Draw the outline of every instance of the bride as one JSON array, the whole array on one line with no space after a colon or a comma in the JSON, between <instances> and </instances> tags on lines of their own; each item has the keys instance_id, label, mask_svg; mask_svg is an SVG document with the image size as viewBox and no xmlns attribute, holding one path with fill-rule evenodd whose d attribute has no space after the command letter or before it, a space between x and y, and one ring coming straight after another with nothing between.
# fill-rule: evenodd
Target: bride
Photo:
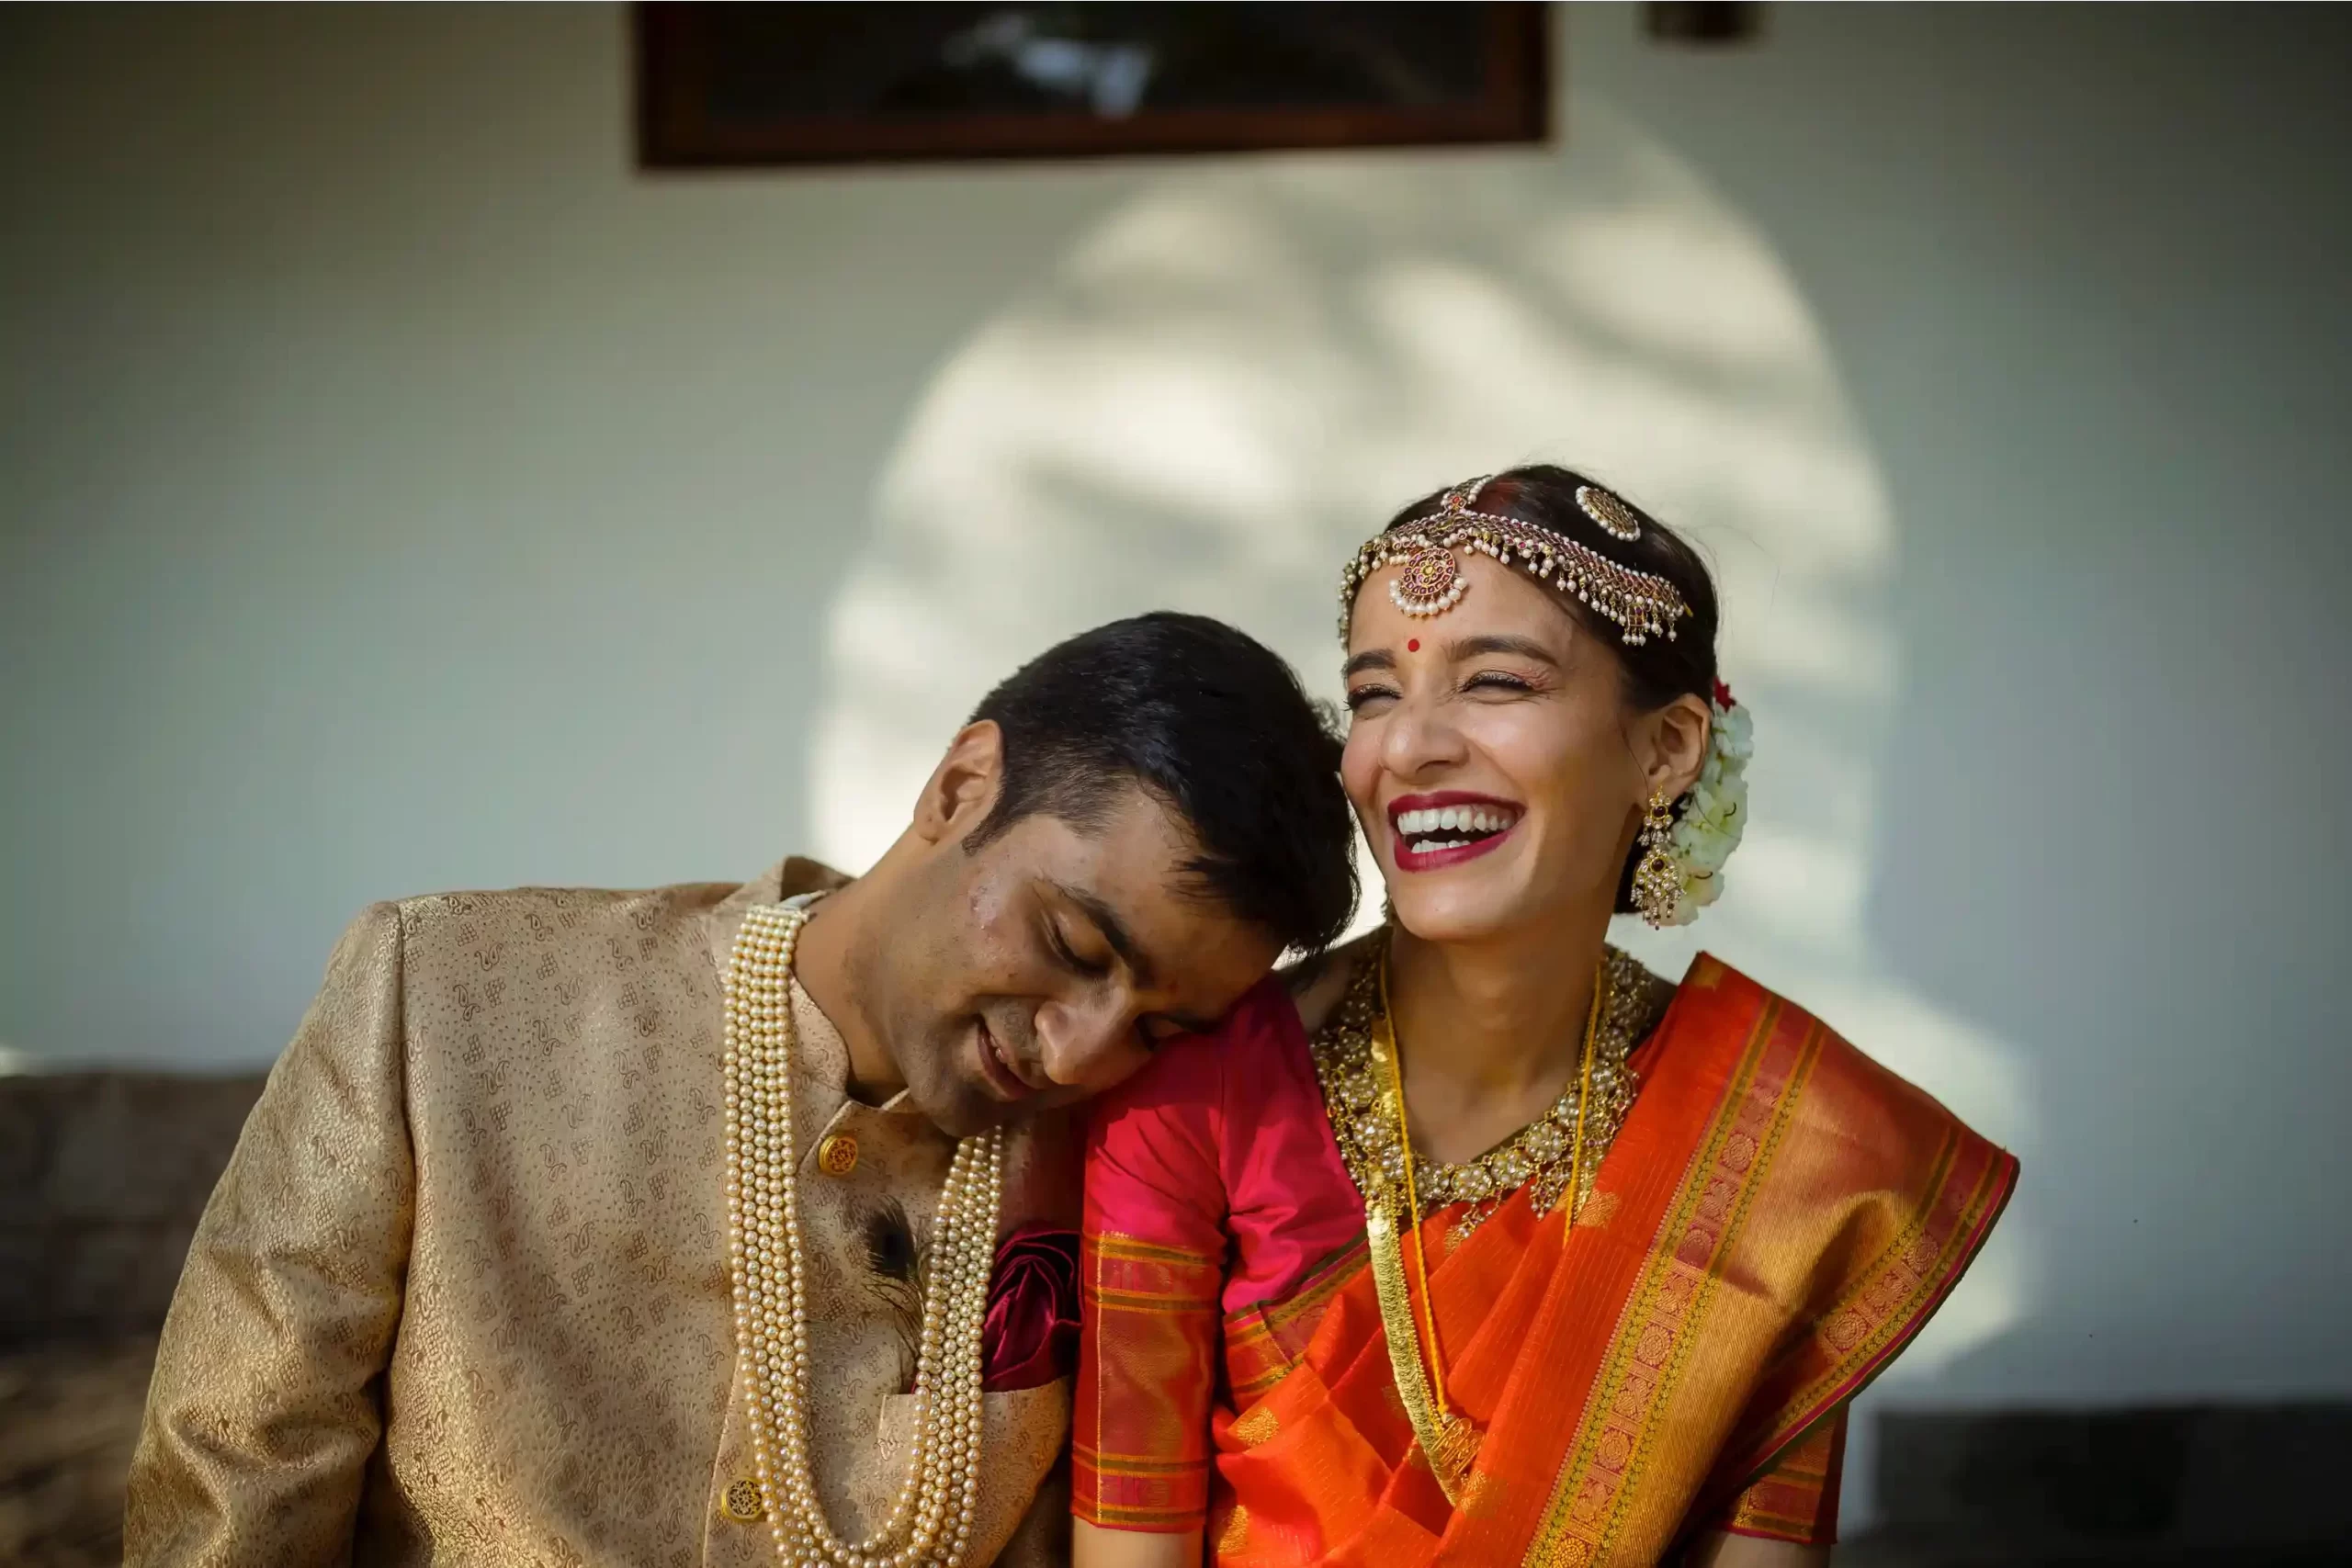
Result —
<instances>
[{"instance_id":1,"label":"bride","mask_svg":"<svg viewBox=\"0 0 2352 1568\"><path fill-rule=\"evenodd\" d=\"M1605 943L1612 912L1680 925L1714 899L1744 823L1749 722L1715 671L1716 594L1697 555L1658 521L1575 472L1532 466L1464 485L1409 507L1351 560L1341 584L1350 725L1343 775L1387 886L1387 924L1341 953L1260 987L1216 1033L1174 1043L1096 1111L1090 1143L1081 1280L1085 1318L1072 1451L1079 1568L1159 1563L1413 1565L1820 1562L1833 1536L1848 1404L1921 1328L1975 1255L2014 1185L2016 1161L1792 1004L1706 954L1671 984Z\"/></svg>"}]
</instances>

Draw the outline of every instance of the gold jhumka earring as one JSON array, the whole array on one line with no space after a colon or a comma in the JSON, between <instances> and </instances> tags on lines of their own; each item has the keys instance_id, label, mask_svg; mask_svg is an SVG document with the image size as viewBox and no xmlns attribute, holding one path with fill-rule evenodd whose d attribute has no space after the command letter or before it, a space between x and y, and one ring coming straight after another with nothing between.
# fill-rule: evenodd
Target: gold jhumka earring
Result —
<instances>
[{"instance_id":1,"label":"gold jhumka earring","mask_svg":"<svg viewBox=\"0 0 2352 1568\"><path fill-rule=\"evenodd\" d=\"M1653 794L1647 804L1647 815L1638 840L1645 851L1634 873L1633 898L1637 910L1650 926L1661 929L1672 923L1681 897L1681 878L1675 861L1672 840L1674 821L1671 797L1663 789Z\"/></svg>"}]
</instances>

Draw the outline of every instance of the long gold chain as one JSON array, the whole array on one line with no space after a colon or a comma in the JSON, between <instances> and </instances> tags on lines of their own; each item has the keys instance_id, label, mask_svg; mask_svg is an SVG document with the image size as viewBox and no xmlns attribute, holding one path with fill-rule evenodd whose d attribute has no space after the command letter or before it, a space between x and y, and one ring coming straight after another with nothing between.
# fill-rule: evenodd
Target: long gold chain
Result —
<instances>
[{"instance_id":1,"label":"long gold chain","mask_svg":"<svg viewBox=\"0 0 2352 1568\"><path fill-rule=\"evenodd\" d=\"M1001 1192L1002 1134L997 1128L959 1142L938 1201L916 1374L916 1420L908 1474L885 1525L860 1541L844 1544L832 1531L815 1484L807 1416L811 1408L806 1278L798 1213L793 1078L797 1043L790 994L793 956L806 909L789 905L753 905L737 936L725 976L727 1194L739 1355L750 1383L748 1418L759 1489L777 1552L793 1568L956 1568L969 1547L978 1489L982 1429L981 1335Z\"/></svg>"},{"instance_id":2,"label":"long gold chain","mask_svg":"<svg viewBox=\"0 0 2352 1568\"><path fill-rule=\"evenodd\" d=\"M1474 1421L1451 1406L1445 1392L1442 1347L1438 1336L1430 1290L1414 1155L1402 1077L1401 1045L1395 1032L1387 982L1388 953L1385 943L1375 961L1380 1008L1373 1031L1372 1055L1385 1069L1387 1099L1395 1115L1404 1203L1401 1215L1386 1212L1396 1194L1393 1187L1380 1199L1366 1193L1367 1231L1375 1290L1400 1399L1432 1472L1449 1500L1459 1505L1482 1438ZM1606 964L1596 970L1593 1000L1579 1046L1579 1084L1588 1087ZM1582 1164L1582 1089L1577 1134L1571 1155L1569 1189L1573 1192ZM1409 1247L1419 1286L1418 1302L1404 1274L1400 1250Z\"/></svg>"},{"instance_id":3,"label":"long gold chain","mask_svg":"<svg viewBox=\"0 0 2352 1568\"><path fill-rule=\"evenodd\" d=\"M1402 1080L1401 1040L1396 1032L1388 983L1388 954L1385 947L1378 959L1381 1008L1386 1049L1374 1054L1385 1057L1398 1128L1407 1213L1417 1220L1403 1228L1408 1235L1419 1290L1419 1324L1431 1384L1434 1405L1442 1423L1455 1418L1446 1393L1443 1352L1435 1324L1433 1299L1430 1294L1416 1178L1417 1156L1414 1153L1407 1100ZM1578 1051L1578 1094L1567 1185L1575 1190L1583 1168L1584 1139L1596 1038L1603 1010L1608 966L1605 962L1596 966L1591 1000Z\"/></svg>"},{"instance_id":4,"label":"long gold chain","mask_svg":"<svg viewBox=\"0 0 2352 1568\"><path fill-rule=\"evenodd\" d=\"M1430 1300L1419 1223L1437 1209L1457 1202L1468 1205L1452 1227L1456 1237L1466 1234L1522 1187L1539 1215L1565 1201L1571 1221L1591 1194L1591 1184L1637 1088L1625 1063L1633 1043L1655 1024L1673 989L1617 949L1604 949L1581 1048L1578 1070L1545 1115L1487 1154L1463 1165L1432 1167L1413 1155L1403 1099L1400 1063L1386 994L1387 945L1385 932L1363 959L1340 1006L1312 1043L1312 1053L1336 1144L1365 1205L1368 1252L1396 1387L1432 1473L1450 1500L1461 1503L1481 1438L1474 1423L1447 1402L1432 1305L1425 1318L1409 1285L1404 1254L1410 1236L1423 1304Z\"/></svg>"}]
</instances>

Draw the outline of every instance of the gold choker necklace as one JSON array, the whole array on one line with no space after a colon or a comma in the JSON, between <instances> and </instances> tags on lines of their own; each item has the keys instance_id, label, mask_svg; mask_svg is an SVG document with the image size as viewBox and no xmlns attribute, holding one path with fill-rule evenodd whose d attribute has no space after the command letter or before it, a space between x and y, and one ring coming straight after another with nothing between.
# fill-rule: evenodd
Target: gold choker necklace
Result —
<instances>
[{"instance_id":1,"label":"gold choker necklace","mask_svg":"<svg viewBox=\"0 0 2352 1568\"><path fill-rule=\"evenodd\" d=\"M1376 937L1377 952L1365 953L1339 1008L1313 1043L1312 1051L1335 1139L1360 1192L1402 1188L1404 1146L1396 1119L1387 1105L1386 1068L1374 1055L1374 1033L1387 1025L1381 971L1386 958L1386 936ZM1454 1231L1466 1235L1523 1185L1537 1213L1549 1213L1566 1189L1575 1127L1584 1098L1578 1075L1574 1074L1544 1114L1486 1154L1458 1165L1415 1159L1419 1219L1457 1201L1473 1205ZM1591 1041L1591 1083L1577 1204L1589 1200L1595 1173L1638 1088L1625 1064L1632 1049L1654 1027L1673 988L1620 949L1605 947L1601 965L1602 1011Z\"/></svg>"},{"instance_id":2,"label":"gold choker necklace","mask_svg":"<svg viewBox=\"0 0 2352 1568\"><path fill-rule=\"evenodd\" d=\"M852 1544L834 1537L815 1486L807 1418L811 1404L806 1282L797 1211L793 1070L797 1043L790 993L794 949L807 912L797 903L751 907L734 944L725 978L727 1193L738 1349L749 1387L747 1411L759 1490L778 1554L792 1568L955 1568L968 1549L978 1483L982 1426L982 1325L993 1260L1001 1188L1002 1133L996 1128L959 1142L938 1201L916 1371L916 1427L908 1476L882 1529Z\"/></svg>"}]
</instances>

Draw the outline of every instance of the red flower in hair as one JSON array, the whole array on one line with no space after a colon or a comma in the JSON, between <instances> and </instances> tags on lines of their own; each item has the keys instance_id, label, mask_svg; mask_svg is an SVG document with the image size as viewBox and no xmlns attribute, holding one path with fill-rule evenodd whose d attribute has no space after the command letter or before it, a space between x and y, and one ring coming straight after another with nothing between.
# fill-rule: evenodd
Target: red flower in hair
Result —
<instances>
[{"instance_id":1,"label":"red flower in hair","mask_svg":"<svg viewBox=\"0 0 2352 1568\"><path fill-rule=\"evenodd\" d=\"M1727 684L1719 679L1713 681L1713 698L1715 706L1727 711L1737 705Z\"/></svg>"}]
</instances>

